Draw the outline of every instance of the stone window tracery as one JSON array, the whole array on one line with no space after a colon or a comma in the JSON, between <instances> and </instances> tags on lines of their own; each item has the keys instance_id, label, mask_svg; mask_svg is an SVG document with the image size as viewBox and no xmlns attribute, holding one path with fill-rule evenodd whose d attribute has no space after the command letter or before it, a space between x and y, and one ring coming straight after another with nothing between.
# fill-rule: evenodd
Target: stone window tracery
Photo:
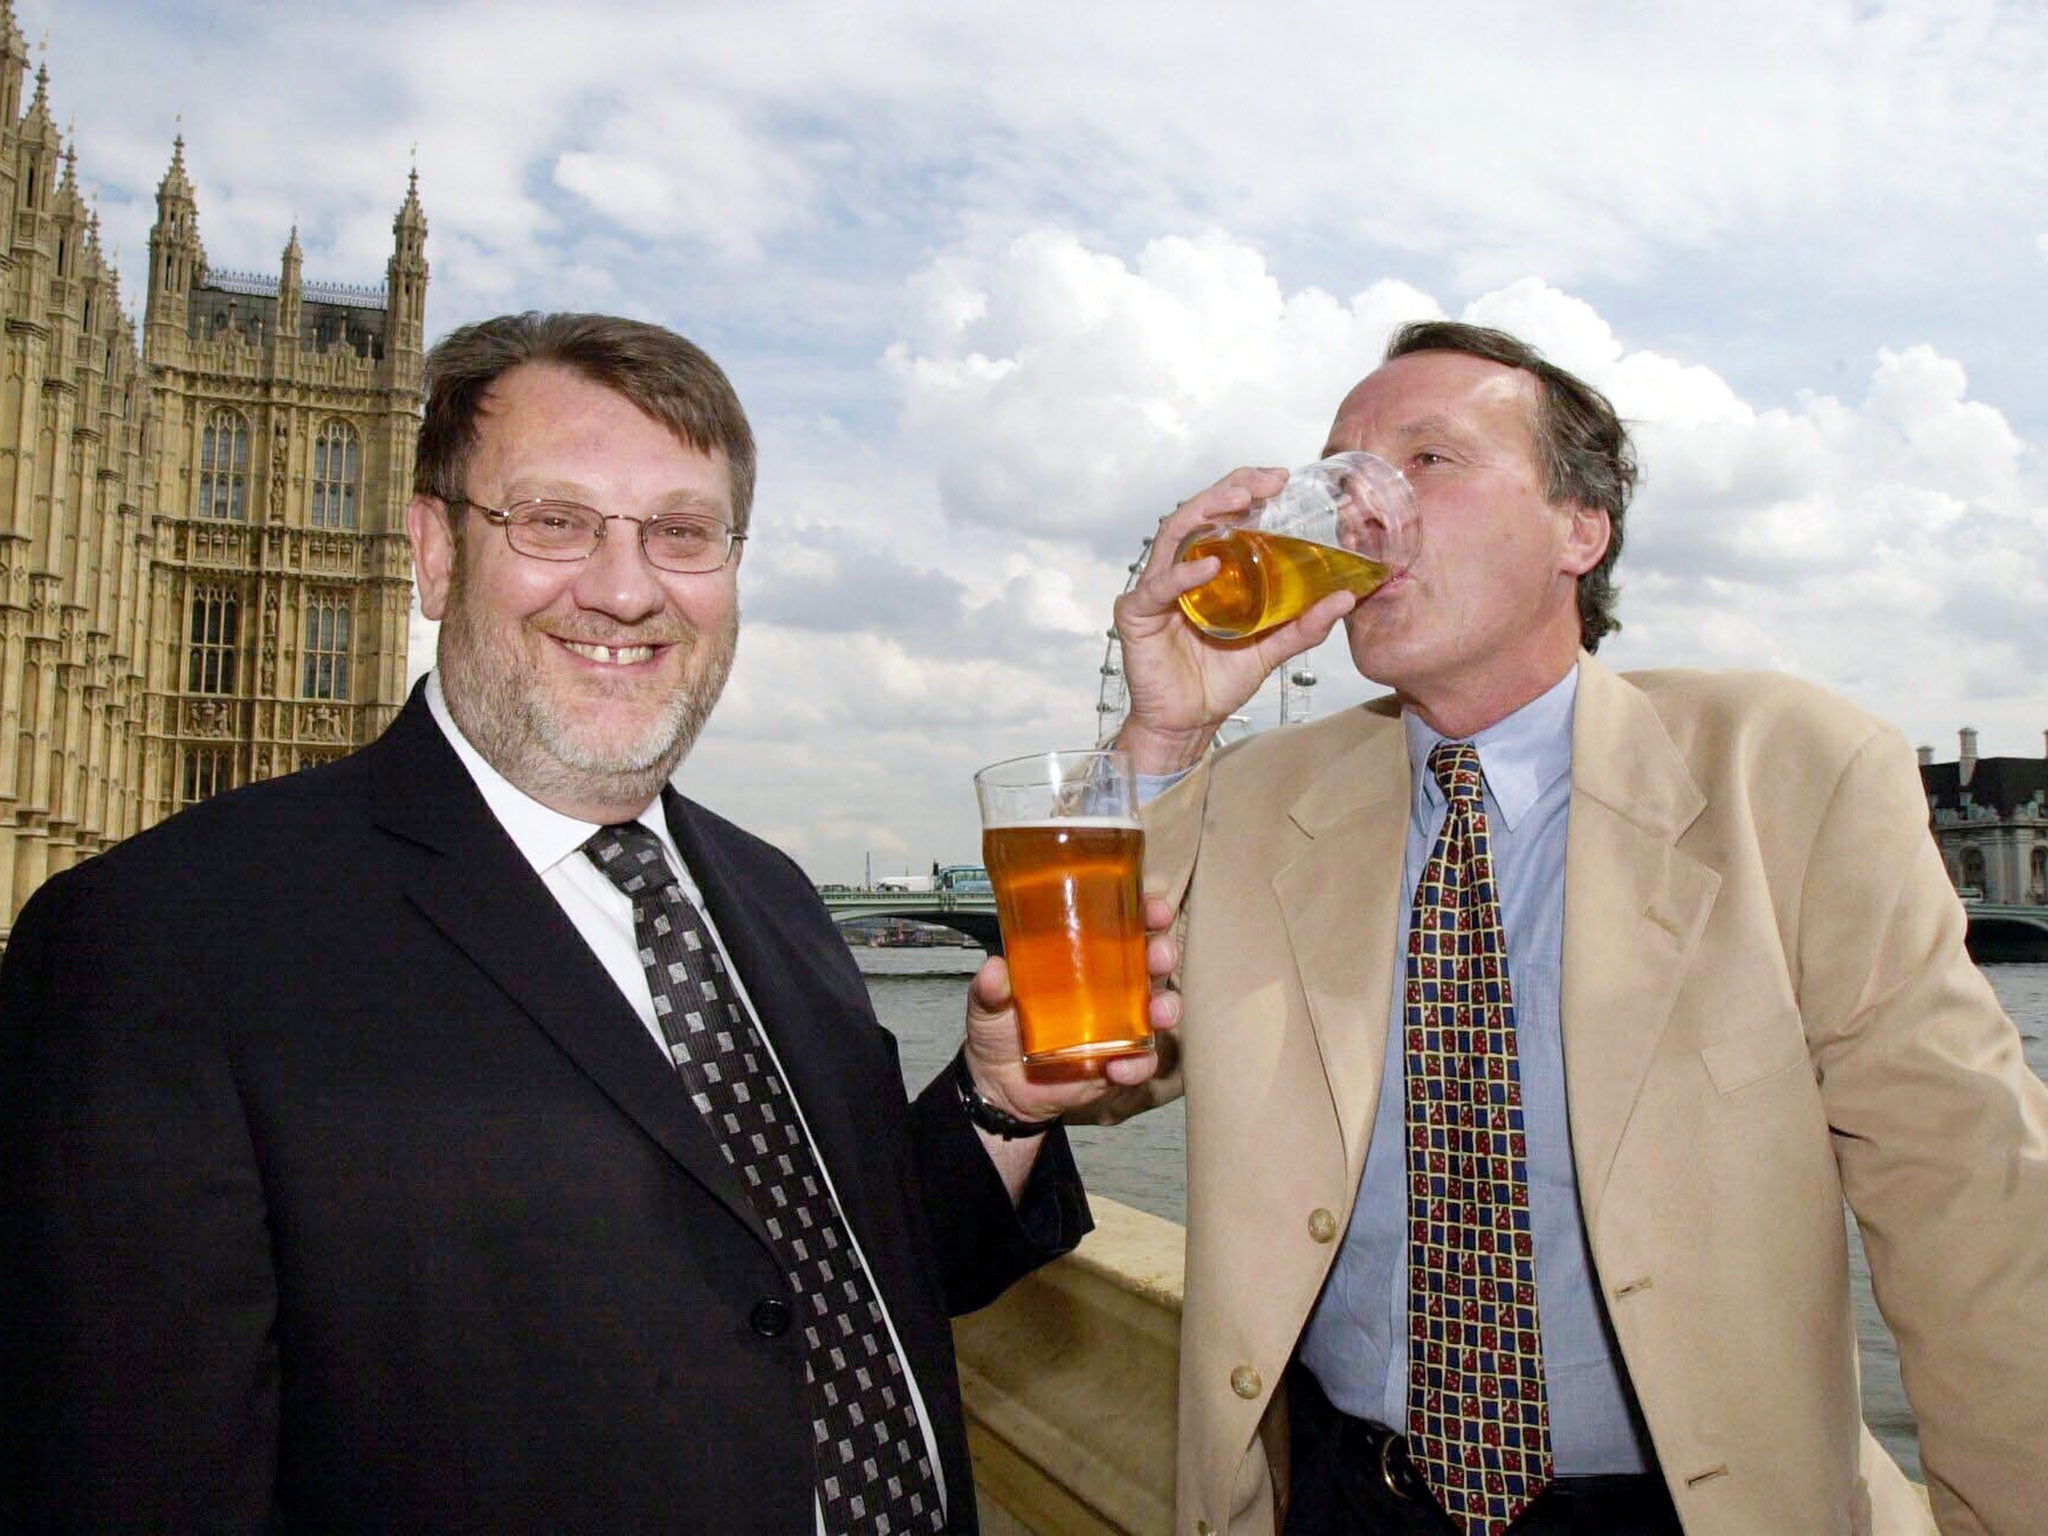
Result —
<instances>
[{"instance_id":1,"label":"stone window tracery","mask_svg":"<svg viewBox=\"0 0 2048 1536\"><path fill-rule=\"evenodd\" d=\"M235 692L239 638L239 596L233 587L208 583L195 588L192 596L187 678L187 692L225 694Z\"/></svg>"},{"instance_id":2,"label":"stone window tracery","mask_svg":"<svg viewBox=\"0 0 2048 1536\"><path fill-rule=\"evenodd\" d=\"M181 804L190 805L210 797L230 787L229 754L224 748L187 748L183 754L181 792Z\"/></svg>"},{"instance_id":3,"label":"stone window tracery","mask_svg":"<svg viewBox=\"0 0 2048 1536\"><path fill-rule=\"evenodd\" d=\"M338 419L327 422L314 443L311 520L314 527L354 528L357 524L357 504L360 482L360 437L349 423Z\"/></svg>"},{"instance_id":4,"label":"stone window tracery","mask_svg":"<svg viewBox=\"0 0 2048 1536\"><path fill-rule=\"evenodd\" d=\"M198 516L238 521L247 520L247 487L249 452L249 427L243 416L230 409L220 409L208 420L201 439Z\"/></svg>"},{"instance_id":5,"label":"stone window tracery","mask_svg":"<svg viewBox=\"0 0 2048 1536\"><path fill-rule=\"evenodd\" d=\"M310 699L345 700L349 697L349 653L353 611L347 597L335 594L320 594L309 597L306 613L302 696Z\"/></svg>"}]
</instances>

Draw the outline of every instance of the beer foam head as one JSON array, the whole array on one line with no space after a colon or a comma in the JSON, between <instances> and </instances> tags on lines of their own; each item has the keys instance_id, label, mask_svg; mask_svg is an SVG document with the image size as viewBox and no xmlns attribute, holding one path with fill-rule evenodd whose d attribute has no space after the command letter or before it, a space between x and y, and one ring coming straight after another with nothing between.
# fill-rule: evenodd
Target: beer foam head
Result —
<instances>
[{"instance_id":1,"label":"beer foam head","mask_svg":"<svg viewBox=\"0 0 2048 1536\"><path fill-rule=\"evenodd\" d=\"M984 827L1048 824L1136 826L1135 782L1128 757L1118 750L1098 748L1035 754L990 765L976 773L974 783Z\"/></svg>"},{"instance_id":2,"label":"beer foam head","mask_svg":"<svg viewBox=\"0 0 2048 1536\"><path fill-rule=\"evenodd\" d=\"M1142 830L1142 823L1134 816L1061 815L1063 816L1021 817L987 822L987 830L1039 829L1050 830L1097 829Z\"/></svg>"}]
</instances>

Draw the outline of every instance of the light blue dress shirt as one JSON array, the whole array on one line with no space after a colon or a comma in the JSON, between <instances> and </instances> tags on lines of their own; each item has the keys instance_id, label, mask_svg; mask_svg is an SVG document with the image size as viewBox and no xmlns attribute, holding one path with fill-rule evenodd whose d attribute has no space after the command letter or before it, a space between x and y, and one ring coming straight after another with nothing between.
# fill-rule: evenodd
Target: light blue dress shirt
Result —
<instances>
[{"instance_id":1,"label":"light blue dress shirt","mask_svg":"<svg viewBox=\"0 0 2048 1536\"><path fill-rule=\"evenodd\" d=\"M1570 802L1571 732L1578 674L1576 668L1551 690L1473 738L1484 776L1484 806L1506 932L1523 1096L1542 1341L1556 1476L1635 1472L1651 1467L1647 1438L1602 1303L1580 1208L1570 1142L1560 1010L1566 843ZM1404 896L1382 1086L1358 1199L1343 1243L1306 1333L1301 1356L1334 1404L1349 1414L1400 1428L1407 1420L1408 1247L1404 1141L1403 982L1412 892L1446 818L1446 799L1427 766L1428 753L1442 738L1411 713L1404 716L1413 788L1403 870Z\"/></svg>"}]
</instances>

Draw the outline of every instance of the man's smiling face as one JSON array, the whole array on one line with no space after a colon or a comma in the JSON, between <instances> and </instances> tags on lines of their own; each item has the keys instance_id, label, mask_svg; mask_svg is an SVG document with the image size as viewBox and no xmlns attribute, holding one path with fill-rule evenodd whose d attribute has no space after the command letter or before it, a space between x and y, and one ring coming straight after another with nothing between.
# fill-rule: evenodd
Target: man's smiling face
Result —
<instances>
[{"instance_id":1,"label":"man's smiling face","mask_svg":"<svg viewBox=\"0 0 2048 1536\"><path fill-rule=\"evenodd\" d=\"M455 510L453 526L437 501L422 497L409 512L424 613L443 620L437 666L451 713L465 735L504 777L541 802L582 819L611 820L635 814L652 800L689 747L725 683L737 641L737 554L717 571L683 574L657 569L643 555L634 523L611 521L596 551L581 561L555 562L521 554L473 507ZM609 514L642 520L685 512L732 524L730 476L724 453L697 451L621 395L564 367L543 363L518 366L502 376L486 394L463 490L475 505L503 508L536 498L578 502Z\"/></svg>"}]
</instances>

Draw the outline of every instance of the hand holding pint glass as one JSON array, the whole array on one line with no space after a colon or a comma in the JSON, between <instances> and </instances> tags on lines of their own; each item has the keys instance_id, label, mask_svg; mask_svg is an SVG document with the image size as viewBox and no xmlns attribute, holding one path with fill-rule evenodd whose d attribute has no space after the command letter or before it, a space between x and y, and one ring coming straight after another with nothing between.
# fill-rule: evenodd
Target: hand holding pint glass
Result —
<instances>
[{"instance_id":1,"label":"hand holding pint glass","mask_svg":"<svg viewBox=\"0 0 2048 1536\"><path fill-rule=\"evenodd\" d=\"M1333 592L1350 591L1363 598L1410 565L1414 556L1418 525L1414 492L1399 470L1368 452L1344 452L1293 473L1282 490L1240 514L1198 527L1182 540L1176 558L1184 562L1215 556L1223 567L1213 579L1182 594L1178 602L1187 618L1207 635L1226 640L1248 638L1288 622Z\"/></svg>"},{"instance_id":2,"label":"hand holding pint glass","mask_svg":"<svg viewBox=\"0 0 2048 1536\"><path fill-rule=\"evenodd\" d=\"M1053 751L997 763L974 775L984 830L984 862L990 872L1018 1015L1026 1065L1091 1062L1153 1050L1141 876L1143 843L1130 764L1121 751Z\"/></svg>"}]
</instances>

